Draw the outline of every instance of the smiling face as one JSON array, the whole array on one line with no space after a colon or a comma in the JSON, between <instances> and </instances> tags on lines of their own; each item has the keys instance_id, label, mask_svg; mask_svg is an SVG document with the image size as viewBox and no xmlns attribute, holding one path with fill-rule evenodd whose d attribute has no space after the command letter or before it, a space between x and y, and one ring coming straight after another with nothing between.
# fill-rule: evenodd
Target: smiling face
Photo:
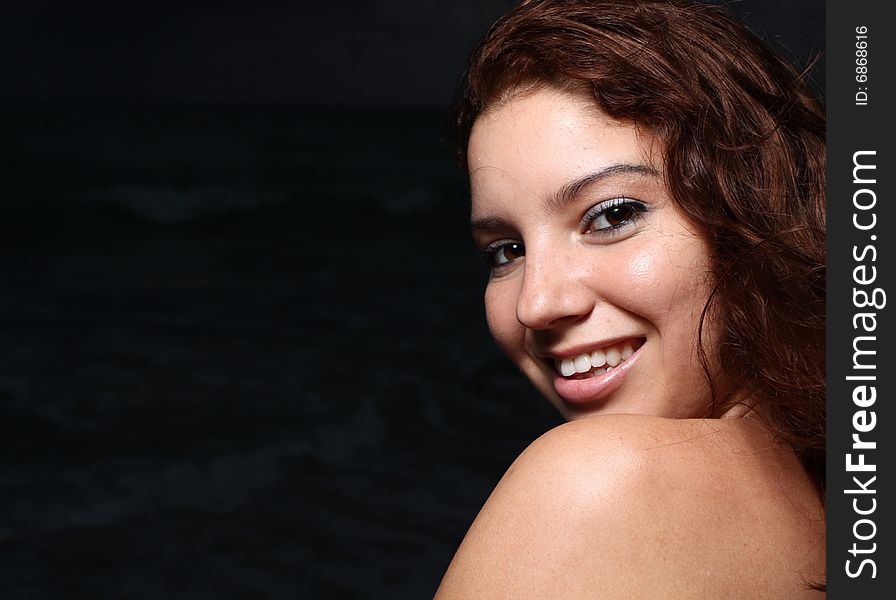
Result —
<instances>
[{"instance_id":1,"label":"smiling face","mask_svg":"<svg viewBox=\"0 0 896 600\"><path fill-rule=\"evenodd\" d=\"M583 97L546 88L514 98L480 116L473 127L468 149L474 238L492 269L485 296L488 324L499 345L530 380L569 419L596 413L630 413L680 418L708 416L710 395L697 350L701 314L709 294L709 248L676 207L663 180L662 142L632 126L609 120Z\"/></svg>"}]
</instances>

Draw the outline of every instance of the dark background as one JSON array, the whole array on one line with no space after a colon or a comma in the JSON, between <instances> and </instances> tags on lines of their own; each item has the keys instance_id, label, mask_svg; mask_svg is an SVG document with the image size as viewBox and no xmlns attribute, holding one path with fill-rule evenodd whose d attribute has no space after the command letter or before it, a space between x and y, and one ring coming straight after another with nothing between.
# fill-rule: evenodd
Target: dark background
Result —
<instances>
[{"instance_id":1,"label":"dark background","mask_svg":"<svg viewBox=\"0 0 896 600\"><path fill-rule=\"evenodd\" d=\"M0 8L0 427L0 597L18 598L423 598L431 596L462 535L505 468L531 440L560 421L490 343L480 304L484 279L466 230L467 195L447 144L448 105L467 52L508 2L360 0L319 3L227 3L195 0L107 4L30 2ZM753 28L801 66L824 47L822 2L732 2ZM823 61L814 74L824 88Z\"/></svg>"}]
</instances>

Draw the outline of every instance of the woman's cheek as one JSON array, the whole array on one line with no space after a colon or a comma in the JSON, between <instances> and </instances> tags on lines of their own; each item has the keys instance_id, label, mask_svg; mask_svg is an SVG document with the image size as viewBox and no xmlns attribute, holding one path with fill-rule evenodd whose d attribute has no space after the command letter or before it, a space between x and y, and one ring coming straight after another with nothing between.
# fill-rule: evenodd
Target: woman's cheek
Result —
<instances>
[{"instance_id":1,"label":"woman's cheek","mask_svg":"<svg viewBox=\"0 0 896 600\"><path fill-rule=\"evenodd\" d=\"M626 306L635 301L642 308L633 312L640 312L657 304L668 306L667 298L663 298L663 280L671 276L670 269L674 268L667 260L663 260L662 256L663 250L653 247L648 247L629 254L622 267L619 279L626 300L620 299L620 303L623 308L636 309L632 306Z\"/></svg>"},{"instance_id":2,"label":"woman's cheek","mask_svg":"<svg viewBox=\"0 0 896 600\"><path fill-rule=\"evenodd\" d=\"M697 313L701 312L705 300L708 295L708 287L705 283L706 277L706 261L702 246L699 241L679 236L671 236L667 244L654 244L636 250L630 254L624 268L624 284L628 289L637 291L629 297L636 300L644 311L653 314L655 309L664 313L683 303L694 308Z\"/></svg>"},{"instance_id":3,"label":"woman's cheek","mask_svg":"<svg viewBox=\"0 0 896 600\"><path fill-rule=\"evenodd\" d=\"M636 252L633 257L629 260L627 269L628 277L633 284L638 285L642 285L647 284L654 280L657 273L655 250L645 250L640 252Z\"/></svg>"}]
</instances>

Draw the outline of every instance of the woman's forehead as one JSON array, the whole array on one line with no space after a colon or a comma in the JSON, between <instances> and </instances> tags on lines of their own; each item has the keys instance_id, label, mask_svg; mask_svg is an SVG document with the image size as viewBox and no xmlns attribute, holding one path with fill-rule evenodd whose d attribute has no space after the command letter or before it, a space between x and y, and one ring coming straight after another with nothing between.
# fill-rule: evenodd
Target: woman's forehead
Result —
<instances>
[{"instance_id":1,"label":"woman's forehead","mask_svg":"<svg viewBox=\"0 0 896 600\"><path fill-rule=\"evenodd\" d=\"M503 188L517 186L519 191L549 191L595 173L621 168L630 172L662 173L661 145L652 135L633 125L609 118L580 96L551 90L541 90L534 93L521 96L480 116L473 129L469 142L468 165L473 196L483 193L493 194Z\"/></svg>"}]
</instances>

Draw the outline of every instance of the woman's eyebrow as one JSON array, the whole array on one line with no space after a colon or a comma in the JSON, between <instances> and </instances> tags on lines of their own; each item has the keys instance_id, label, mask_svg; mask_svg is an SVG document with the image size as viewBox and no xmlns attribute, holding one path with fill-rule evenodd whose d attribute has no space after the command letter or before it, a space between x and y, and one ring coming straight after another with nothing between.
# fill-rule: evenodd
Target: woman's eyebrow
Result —
<instances>
[{"instance_id":1,"label":"woman's eyebrow","mask_svg":"<svg viewBox=\"0 0 896 600\"><path fill-rule=\"evenodd\" d=\"M611 165L577 179L561 187L556 193L545 199L544 204L545 210L550 211L561 210L575 200L578 194L590 185L601 180L624 174L634 174L652 177L659 177L659 172L652 166L637 164L622 163ZM497 216L487 216L471 220L471 228L474 232L479 231L488 231L505 230L512 227L506 219Z\"/></svg>"},{"instance_id":2,"label":"woman's eyebrow","mask_svg":"<svg viewBox=\"0 0 896 600\"><path fill-rule=\"evenodd\" d=\"M623 174L635 174L653 177L657 177L660 173L653 167L648 165L623 163L611 165L575 180L563 186L554 194L545 199L543 206L548 211L554 211L563 209L573 201L583 189L596 182L604 179Z\"/></svg>"},{"instance_id":3,"label":"woman's eyebrow","mask_svg":"<svg viewBox=\"0 0 896 600\"><path fill-rule=\"evenodd\" d=\"M474 233L478 231L483 232L505 230L511 228L511 224L506 220L500 217L489 216L471 220L471 229Z\"/></svg>"}]
</instances>

